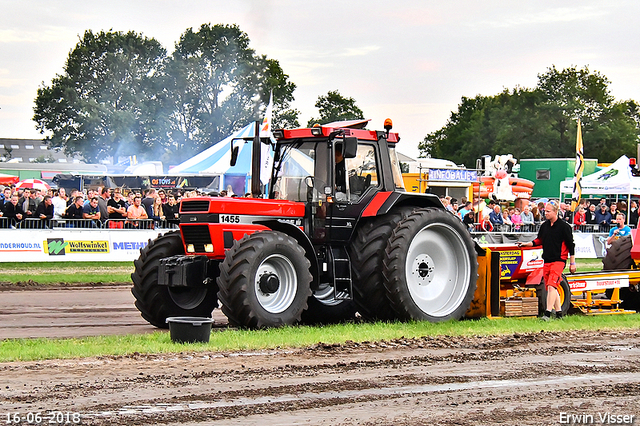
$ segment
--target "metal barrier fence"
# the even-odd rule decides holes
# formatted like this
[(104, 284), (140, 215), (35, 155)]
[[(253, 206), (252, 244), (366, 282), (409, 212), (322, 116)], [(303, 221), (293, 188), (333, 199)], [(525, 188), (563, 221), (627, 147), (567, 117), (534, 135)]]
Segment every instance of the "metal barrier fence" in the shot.
[(178, 229), (178, 221), (158, 221), (151, 219), (109, 219), (103, 222), (99, 220), (87, 219), (46, 219), (28, 218), (18, 221), (4, 217), (0, 217), (0, 228), (21, 229), (108, 229)]
[[(88, 229), (178, 229), (179, 220), (169, 220), (159, 221), (151, 219), (110, 219), (103, 221), (88, 219), (56, 219), (46, 220), (34, 218), (28, 218), (18, 221), (5, 217), (0, 217), (0, 228), (5, 229), (9, 228), (14, 229), (57, 229), (61, 228)], [(480, 223), (474, 223), (468, 227), (470, 232), (520, 233), (537, 233), (541, 224), (525, 225), (493, 225), (489, 227)], [(610, 229), (617, 225), (605, 225), (589, 224), (579, 226), (575, 225), (571, 225), (574, 232), (593, 233), (609, 233)], [(629, 225), (632, 230), (636, 226)]]
[[(468, 227), (470, 232), (486, 232), (509, 233), (536, 233), (539, 231), (541, 224), (539, 223), (531, 225), (530, 224), (524, 225), (510, 225), (506, 224), (500, 225), (493, 225), (489, 226), (482, 223), (474, 223)], [(574, 232), (591, 233), (609, 233), (610, 229), (617, 226), (616, 224), (601, 225), (595, 224), (579, 225), (570, 224)], [(635, 225), (629, 225), (630, 229), (634, 229)]]

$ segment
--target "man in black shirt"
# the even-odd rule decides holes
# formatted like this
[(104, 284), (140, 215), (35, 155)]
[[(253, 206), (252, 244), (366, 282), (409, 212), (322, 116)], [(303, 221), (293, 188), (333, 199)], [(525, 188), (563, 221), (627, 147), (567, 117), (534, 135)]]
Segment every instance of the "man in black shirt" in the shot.
[(589, 207), (586, 212), (586, 223), (594, 225), (598, 223), (597, 221), (596, 210), (596, 205), (594, 204), (590, 204)]
[(566, 222), (558, 218), (558, 213), (559, 205), (554, 201), (549, 201), (545, 207), (545, 216), (547, 220), (540, 227), (537, 238), (531, 242), (519, 243), (520, 247), (527, 247), (542, 246), (544, 263), (543, 270), (543, 275), (547, 294), (546, 309), (542, 319), (546, 320), (550, 319), (552, 309), (555, 309), (557, 318), (562, 318), (562, 310), (560, 297), (558, 291), (558, 286), (562, 280), (562, 272), (566, 265), (566, 259), (570, 256), (570, 272), (574, 274), (576, 270), (575, 255), (575, 248), (571, 226)]
[(73, 204), (68, 207), (64, 216), (65, 218), (70, 219), (83, 219), (83, 212), (84, 196), (76, 196)]
[(146, 191), (146, 196), (142, 199), (141, 203), (147, 213), (147, 214), (150, 218), (153, 214), (153, 205), (157, 196), (156, 190), (153, 188), (151, 188)]
[(109, 224), (109, 228), (123, 228), (124, 220), (126, 217), (126, 213), (127, 209), (125, 201), (122, 198), (121, 190), (118, 188), (116, 188), (113, 193), (113, 197), (107, 201), (107, 205)]
[(3, 205), (3, 210), (4, 216), (8, 218), (7, 226), (15, 226), (16, 223), (22, 220), (24, 216), (24, 212), (21, 206), (18, 201), (19, 201), (17, 194), (11, 196), (11, 200)]
[(179, 224), (179, 205), (176, 201), (174, 194), (169, 194), (168, 198), (168, 202), (162, 205), (163, 213), (168, 223), (176, 225)]
[(54, 208), (52, 199), (50, 195), (45, 195), (43, 201), (37, 206), (35, 211), (34, 218), (40, 218), (40, 228), (49, 228), (51, 219), (53, 218)]

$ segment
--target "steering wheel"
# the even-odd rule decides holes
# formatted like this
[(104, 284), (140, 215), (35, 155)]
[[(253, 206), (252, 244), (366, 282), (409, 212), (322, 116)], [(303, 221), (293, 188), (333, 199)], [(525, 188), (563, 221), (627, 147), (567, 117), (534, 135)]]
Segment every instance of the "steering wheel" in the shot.
[[(300, 201), (305, 200), (309, 201), (309, 196), (310, 190), (314, 188), (314, 177), (310, 175), (309, 175), (300, 180), (298, 186), (298, 195), (297, 200)], [(305, 194), (306, 194), (305, 198), (302, 197), (303, 184), (306, 188)]]

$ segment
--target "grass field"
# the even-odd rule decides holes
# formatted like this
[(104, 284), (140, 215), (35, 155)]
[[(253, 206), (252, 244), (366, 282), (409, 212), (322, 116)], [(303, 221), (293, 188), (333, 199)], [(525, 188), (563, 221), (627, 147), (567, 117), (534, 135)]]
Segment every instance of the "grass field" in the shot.
[(352, 323), (319, 327), (299, 326), (252, 331), (246, 330), (227, 330), (212, 332), (210, 343), (184, 344), (172, 343), (168, 333), (159, 331), (151, 334), (88, 337), (79, 339), (14, 339), (0, 340), (0, 362), (74, 358), (94, 356), (160, 353), (254, 350), (308, 347), (320, 342), (326, 344), (339, 344), (349, 341), (358, 343), (406, 338), (420, 338), (426, 336), (483, 336), (519, 333), (533, 333), (543, 331), (626, 329), (637, 329), (640, 325), (640, 314), (590, 317), (573, 314), (561, 320), (544, 322), (536, 318), (510, 318), (451, 321), (443, 323), (414, 322), (374, 323)]
[(0, 281), (13, 283), (33, 281), (42, 284), (75, 283), (111, 283), (130, 282), (130, 274), (134, 271), (133, 262), (33, 262), (26, 263), (16, 262), (0, 263)]
[[(304, 347), (320, 342), (327, 344), (387, 340), (399, 338), (417, 338), (425, 336), (437, 336), (488, 335), (569, 330), (626, 329), (640, 327), (640, 314), (591, 317), (572, 315), (561, 321), (542, 322), (535, 318), (511, 318), (456, 321), (434, 324), (426, 322), (394, 323), (355, 323), (318, 327), (303, 326), (254, 331), (242, 330), (226, 330), (214, 332), (209, 343), (185, 345), (172, 343), (167, 332), (159, 332), (143, 335), (103, 336), (78, 339), (12, 339), (0, 340), (0, 362), (83, 357), (106, 355), (124, 355), (136, 353), (165, 353), (187, 351), (225, 351)], [(31, 280), (44, 284), (50, 283), (129, 282), (133, 266), (131, 262), (109, 263), (4, 263), (0, 264), (0, 272), (5, 282), (23, 282)], [(578, 260), (578, 272), (601, 270), (601, 260)]]
[[(134, 270), (133, 262), (78, 262), (74, 263), (66, 262), (22, 263), (16, 262), (0, 263), (0, 282), (16, 283), (32, 281), (41, 284), (76, 283), (130, 283), (130, 275)], [(602, 269), (602, 261), (598, 259), (577, 259), (577, 272), (597, 271)]]

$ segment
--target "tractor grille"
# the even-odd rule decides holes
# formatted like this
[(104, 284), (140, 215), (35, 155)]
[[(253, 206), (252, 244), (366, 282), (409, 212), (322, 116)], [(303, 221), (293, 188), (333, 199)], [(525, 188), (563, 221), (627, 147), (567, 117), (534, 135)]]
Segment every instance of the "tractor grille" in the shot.
[(185, 245), (193, 244), (196, 252), (201, 253), (205, 251), (204, 246), (207, 244), (211, 244), (211, 237), (209, 231), (208, 225), (186, 225), (181, 227)]
[(186, 200), (181, 201), (181, 212), (209, 212), (209, 200), (196, 200), (192, 201)]

